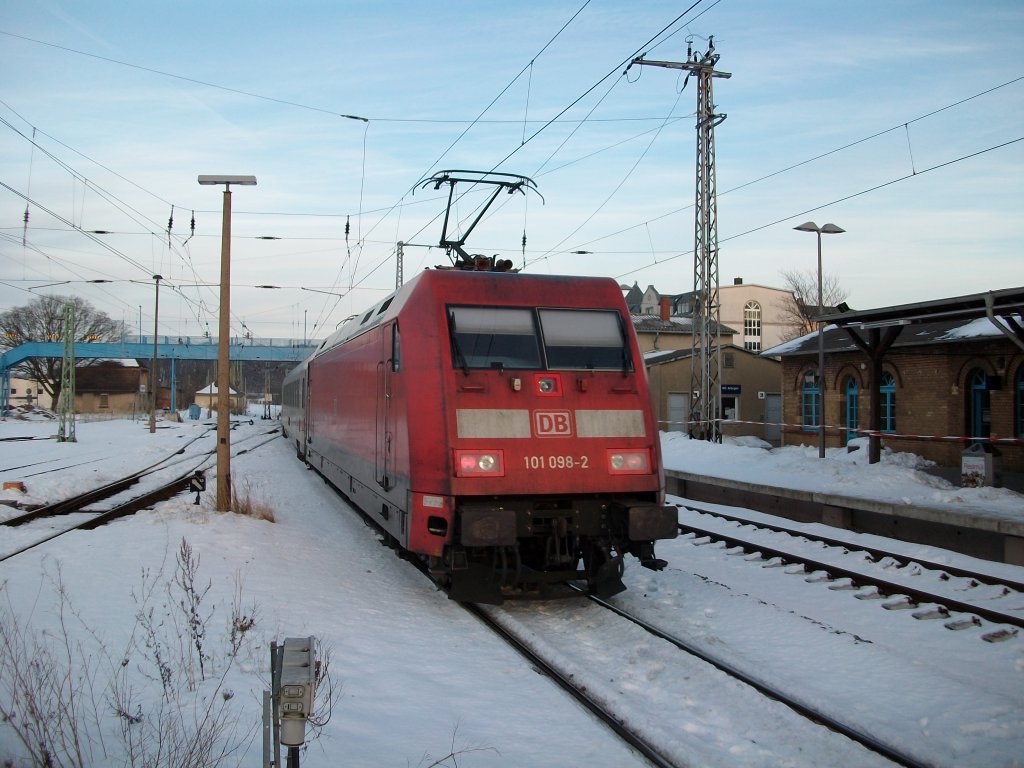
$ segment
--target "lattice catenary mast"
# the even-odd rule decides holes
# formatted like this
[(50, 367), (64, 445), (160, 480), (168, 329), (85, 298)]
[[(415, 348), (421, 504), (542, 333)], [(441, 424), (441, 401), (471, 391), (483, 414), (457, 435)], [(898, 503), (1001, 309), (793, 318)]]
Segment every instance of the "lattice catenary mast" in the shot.
[(689, 43), (686, 62), (649, 61), (639, 57), (632, 63), (684, 70), (697, 76), (698, 92), (696, 120), (697, 139), (694, 267), (694, 292), (690, 426), (690, 436), (717, 442), (721, 440), (719, 416), (721, 372), (719, 322), (719, 286), (717, 206), (714, 128), (726, 118), (725, 114), (715, 114), (712, 83), (715, 77), (730, 78), (731, 74), (714, 69), (720, 57), (714, 50), (713, 37), (709, 37), (707, 52), (695, 55)]

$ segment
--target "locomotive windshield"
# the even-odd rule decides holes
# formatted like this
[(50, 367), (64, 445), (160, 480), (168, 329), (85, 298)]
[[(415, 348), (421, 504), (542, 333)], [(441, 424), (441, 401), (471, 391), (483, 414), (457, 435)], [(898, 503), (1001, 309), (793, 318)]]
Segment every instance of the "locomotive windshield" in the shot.
[(454, 366), (464, 368), (566, 369), (585, 370), (630, 370), (631, 362), (626, 339), (618, 313), (610, 310), (534, 309), (498, 307), (448, 307), (448, 313)]
[(628, 356), (619, 316), (616, 312), (597, 310), (568, 310), (540, 309), (539, 313), (548, 367), (555, 369), (621, 369), (627, 366)]
[(539, 347), (532, 311), (528, 309), (453, 307), (449, 309), (449, 323), (456, 366), (468, 368), (482, 368), (501, 367), (535, 369), (541, 368)]

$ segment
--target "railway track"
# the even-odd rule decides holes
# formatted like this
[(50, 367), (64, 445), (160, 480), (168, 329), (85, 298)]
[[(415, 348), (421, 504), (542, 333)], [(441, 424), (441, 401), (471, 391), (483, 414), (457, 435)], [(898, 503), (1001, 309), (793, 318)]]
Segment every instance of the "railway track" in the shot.
[[(205, 476), (205, 467), (215, 453), (215, 447), (173, 462), (174, 457), (184, 454), (187, 447), (207, 434), (209, 429), (167, 457), (143, 469), (101, 487), (89, 490), (78, 495), (34, 509), (21, 515), (0, 522), (1, 526), (18, 527), (45, 518), (66, 517), (80, 513), (89, 513), (85, 519), (78, 519), (66, 526), (21, 546), (13, 551), (0, 555), (0, 563), (73, 531), (94, 529), (118, 519), (135, 513), (184, 492), (193, 491), (192, 482), (197, 475)], [(190, 464), (185, 470), (174, 474), (174, 478), (103, 510), (88, 510), (90, 506), (112, 498), (131, 488), (147, 477), (184, 463)], [(275, 428), (267, 432), (248, 436), (232, 444), (232, 456), (242, 455), (274, 440), (280, 430)]]
[(924, 764), (897, 747), (886, 743), (860, 728), (821, 711), (779, 688), (711, 654), (705, 649), (665, 631), (634, 615), (598, 597), (589, 596), (590, 600), (603, 608), (636, 625), (658, 638), (707, 663), (772, 699), (781, 703), (803, 716), (859, 743), (871, 751), (908, 768), (924, 768)]
[[(687, 503), (677, 505), (701, 516), (679, 524), (680, 533), (694, 537), (694, 544), (723, 543), (732, 555), (743, 555), (806, 577), (808, 581), (828, 582), (831, 589), (855, 591), (863, 599), (879, 599), (883, 607), (892, 610), (910, 610), (915, 619), (940, 620), (946, 628), (955, 630), (987, 621), (996, 626), (981, 637), (994, 643), (1014, 637), (1024, 625), (1024, 583), (907, 555), (877, 547), (870, 547), (780, 524), (750, 520), (731, 513)], [(960, 591), (967, 592), (984, 587), (990, 588), (977, 601), (951, 595), (953, 578), (964, 582)], [(909, 582), (929, 573), (934, 587), (913, 585)], [(808, 543), (820, 549), (817, 557), (808, 553)], [(848, 556), (851, 552), (864, 553), (856, 560)], [(1003, 603), (999, 606), (981, 604), (980, 600), (990, 603)]]
[[(11, 552), (0, 555), (0, 563), (27, 551), (73, 531), (94, 529), (119, 518), (127, 516), (188, 490), (194, 473), (176, 478), (168, 483), (109, 509), (100, 512), (23, 546)], [(91, 494), (83, 494), (83, 496), (61, 503), (67, 506), (61, 514), (69, 514), (80, 511), (91, 503)], [(13, 521), (6, 521), (3, 525), (11, 525)]]
[(524, 657), (536, 668), (551, 679), (618, 735), (623, 741), (642, 755), (658, 768), (678, 768), (678, 764), (664, 755), (657, 745), (653, 744), (636, 730), (631, 728), (618, 716), (589, 693), (584, 682), (575, 679), (571, 673), (564, 672), (555, 664), (546, 659), (529, 645), (492, 618), (489, 611), (476, 604), (468, 603), (459, 603), (465, 610), (474, 616)]
[[(677, 750), (662, 744), (629, 724), (636, 717), (620, 713), (604, 701), (607, 697), (594, 692), (593, 679), (607, 675), (607, 670), (594, 670), (592, 674), (579, 674), (566, 670), (537, 650), (519, 633), (508, 628), (497, 617), (503, 608), (483, 607), (465, 603), (461, 605), (528, 660), (530, 664), (549, 677), (610, 728), (631, 747), (659, 768), (679, 768), (700, 763), (699, 759), (681, 758)], [(709, 653), (706, 649), (672, 634), (600, 598), (588, 596), (589, 600), (601, 610), (607, 611), (691, 657), (711, 666), (762, 695), (787, 707), (800, 716), (847, 738), (880, 757), (906, 768), (927, 768), (932, 763), (922, 761), (902, 749), (883, 740), (855, 725), (822, 711), (783, 689)], [(614, 630), (604, 630), (605, 635), (616, 636)]]
[[(679, 528), (698, 545), (719, 542), (730, 555), (742, 555), (761, 566), (787, 567), (787, 573), (802, 574), (811, 582), (821, 582), (842, 590), (856, 590), (861, 598), (879, 598), (882, 605), (891, 609), (909, 608), (918, 619), (940, 619), (949, 629), (977, 626), (984, 620), (997, 625), (981, 636), (992, 642), (1014, 637), (1024, 618), (1024, 583), (921, 558), (911, 558), (883, 546), (863, 547), (824, 534), (818, 536), (793, 526), (755, 523), (738, 515), (701, 508), (702, 513), (715, 513), (719, 526), (700, 526), (689, 520)], [(915, 755), (889, 733), (880, 736), (856, 717), (847, 722), (842, 711), (824, 711), (812, 703), (816, 693), (809, 696), (789, 684), (778, 686), (761, 676), (763, 669), (750, 670), (708, 649), (714, 646), (685, 639), (602, 599), (590, 597), (591, 601), (681, 651), (704, 662), (806, 718), (844, 736), (891, 763), (912, 768), (935, 765), (932, 760)], [(560, 669), (558, 664), (544, 659), (527, 638), (532, 634), (508, 630), (496, 617), (502, 609), (467, 607), (471, 612), (600, 719), (654, 765), (689, 765), (689, 759), (680, 760), (678, 753), (645, 736), (629, 724), (637, 718), (618, 714), (607, 706), (608, 695), (593, 694), (594, 679), (603, 676), (600, 671), (592, 675)], [(923, 576), (925, 581), (946, 585), (951, 590), (984, 592), (974, 600), (954, 598), (948, 591), (909, 586), (905, 581)], [(978, 604), (977, 600), (1006, 602), (1005, 610)], [(817, 548), (828, 551), (824, 557), (809, 557), (804, 550)], [(767, 543), (766, 538), (789, 540), (797, 544)], [(843, 558), (854, 562), (846, 569), (835, 562)], [(546, 643), (552, 632), (535, 634)], [(896, 576), (887, 579), (883, 571), (896, 571)], [(578, 618), (571, 625), (591, 624)], [(617, 636), (615, 630), (608, 629), (607, 636)], [(733, 527), (728, 531), (721, 530), (723, 525)]]

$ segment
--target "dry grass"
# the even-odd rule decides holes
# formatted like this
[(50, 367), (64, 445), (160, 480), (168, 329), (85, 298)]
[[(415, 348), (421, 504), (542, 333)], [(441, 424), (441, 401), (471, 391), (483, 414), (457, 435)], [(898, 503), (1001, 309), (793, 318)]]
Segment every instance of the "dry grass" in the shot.
[(253, 499), (252, 489), (247, 485), (240, 491), (234, 486), (231, 490), (231, 502), (230, 507), (233, 512), (237, 514), (272, 523), (276, 522), (275, 514), (273, 508), (267, 504)]

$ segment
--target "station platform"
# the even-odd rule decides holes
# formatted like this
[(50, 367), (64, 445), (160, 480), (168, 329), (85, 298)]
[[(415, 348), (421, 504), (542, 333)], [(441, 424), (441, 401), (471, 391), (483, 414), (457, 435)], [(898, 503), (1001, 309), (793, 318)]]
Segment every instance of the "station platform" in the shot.
[[(984, 559), (1024, 566), (1024, 508), (1017, 514), (915, 504), (906, 504), (814, 491), (798, 490), (674, 470), (665, 470), (667, 493), (696, 501), (742, 507), (804, 523), (821, 523), (861, 533), (870, 533), (908, 542), (943, 548)], [(1024, 492), (1024, 476), (1012, 474), (1002, 478), (1003, 487)]]

